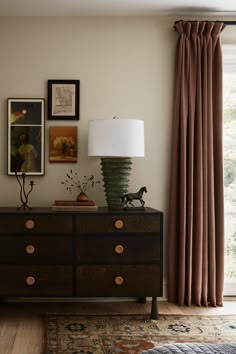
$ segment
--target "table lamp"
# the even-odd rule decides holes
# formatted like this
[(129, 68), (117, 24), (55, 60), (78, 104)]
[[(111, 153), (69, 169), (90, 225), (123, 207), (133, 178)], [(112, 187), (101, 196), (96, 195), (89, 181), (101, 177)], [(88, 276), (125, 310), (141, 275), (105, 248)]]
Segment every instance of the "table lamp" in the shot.
[(144, 157), (144, 121), (132, 119), (122, 119), (115, 117), (112, 119), (106, 119), (90, 120), (88, 130), (88, 155), (102, 158), (101, 159), (101, 167), (103, 178), (105, 194), (108, 208), (111, 209), (122, 209), (121, 197), (128, 192), (129, 182), (129, 178), (132, 167), (131, 157)]

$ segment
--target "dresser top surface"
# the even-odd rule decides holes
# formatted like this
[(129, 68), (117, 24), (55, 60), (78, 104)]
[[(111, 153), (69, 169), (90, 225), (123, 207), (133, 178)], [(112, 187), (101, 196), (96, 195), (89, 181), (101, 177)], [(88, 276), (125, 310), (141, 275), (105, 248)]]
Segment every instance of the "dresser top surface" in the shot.
[(105, 207), (100, 207), (96, 210), (90, 211), (77, 211), (79, 210), (72, 211), (55, 211), (51, 209), (53, 208), (47, 207), (34, 207), (31, 209), (27, 209), (25, 212), (23, 209), (19, 209), (15, 207), (0, 207), (0, 214), (14, 214), (18, 215), (37, 214), (41, 214), (72, 215), (70, 214), (77, 215), (100, 215), (104, 214), (113, 215), (117, 215), (117, 214), (121, 215), (146, 214), (162, 214), (162, 212), (153, 208), (147, 207), (138, 209), (140, 208), (119, 209), (113, 210), (114, 209), (109, 209)]

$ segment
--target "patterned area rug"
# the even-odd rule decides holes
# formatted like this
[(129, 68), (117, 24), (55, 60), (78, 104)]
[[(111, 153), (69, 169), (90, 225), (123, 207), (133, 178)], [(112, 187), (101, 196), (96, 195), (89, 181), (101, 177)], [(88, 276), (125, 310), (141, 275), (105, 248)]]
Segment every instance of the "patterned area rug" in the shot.
[(136, 316), (132, 315), (128, 316), (101, 316), (57, 315), (49, 315), (46, 320), (46, 345), (45, 354), (139, 354), (143, 351), (161, 345), (169, 343), (190, 343), (194, 342), (203, 343), (219, 343), (236, 342), (236, 316), (227, 315), (223, 316), (190, 316), (168, 315), (160, 315), (159, 320), (152, 320), (146, 316)]

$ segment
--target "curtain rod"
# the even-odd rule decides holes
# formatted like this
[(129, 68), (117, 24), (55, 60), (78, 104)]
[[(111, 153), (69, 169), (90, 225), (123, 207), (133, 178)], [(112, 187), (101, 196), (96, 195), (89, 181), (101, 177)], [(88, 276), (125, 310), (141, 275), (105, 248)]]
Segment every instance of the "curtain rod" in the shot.
[[(215, 21), (205, 20), (207, 21), (198, 21), (201, 22), (219, 22), (224, 23), (227, 27), (227, 25), (232, 26), (236, 25), (236, 21), (225, 21), (221, 20), (223, 21), (219, 20)], [(175, 21), (175, 25), (176, 24), (179, 22), (181, 22), (185, 20), (177, 20), (179, 21)], [(194, 21), (190, 20), (192, 21), (185, 21), (186, 22), (195, 22), (198, 20)]]
[[(227, 25), (236, 25), (236, 21), (222, 21), (226, 26)], [(221, 22), (221, 21), (220, 21), (220, 22)]]

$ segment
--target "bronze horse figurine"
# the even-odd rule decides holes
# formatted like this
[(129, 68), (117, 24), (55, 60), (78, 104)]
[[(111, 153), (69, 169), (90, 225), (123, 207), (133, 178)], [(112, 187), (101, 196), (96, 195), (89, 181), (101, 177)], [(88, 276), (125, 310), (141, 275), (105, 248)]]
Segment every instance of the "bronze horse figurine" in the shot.
[(145, 202), (142, 197), (144, 192), (146, 193), (147, 192), (147, 188), (145, 186), (141, 188), (140, 189), (137, 193), (130, 193), (126, 194), (121, 197), (121, 203), (124, 207), (128, 207), (128, 204), (134, 207), (134, 205), (132, 203), (133, 200), (139, 200), (141, 204), (142, 208), (143, 206), (144, 208)]

